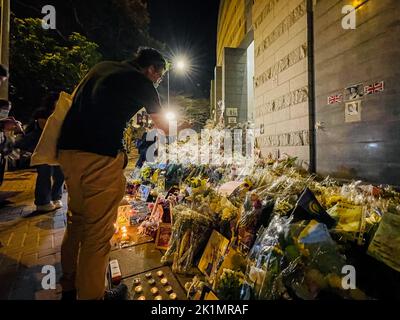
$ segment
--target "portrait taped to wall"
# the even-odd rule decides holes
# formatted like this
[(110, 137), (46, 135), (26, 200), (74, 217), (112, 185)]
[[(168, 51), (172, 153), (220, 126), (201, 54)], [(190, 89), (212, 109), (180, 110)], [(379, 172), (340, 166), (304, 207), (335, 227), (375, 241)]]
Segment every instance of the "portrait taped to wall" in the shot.
[(235, 117), (228, 117), (228, 124), (236, 124), (237, 122), (237, 118)]
[(226, 116), (231, 117), (237, 117), (238, 115), (238, 109), (236, 108), (226, 108)]
[(357, 122), (361, 121), (361, 102), (362, 101), (359, 100), (355, 101), (349, 102), (345, 104), (345, 122)]
[(356, 85), (352, 85), (346, 88), (345, 89), (345, 101), (350, 101), (362, 98), (364, 94), (364, 85), (362, 84), (354, 84)]

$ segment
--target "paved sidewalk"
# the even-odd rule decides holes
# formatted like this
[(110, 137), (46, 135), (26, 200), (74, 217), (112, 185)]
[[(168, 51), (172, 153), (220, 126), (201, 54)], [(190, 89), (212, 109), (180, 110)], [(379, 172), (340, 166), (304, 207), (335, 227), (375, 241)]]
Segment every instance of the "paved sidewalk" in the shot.
[[(58, 300), (61, 296), (61, 288), (59, 284), (59, 279), (61, 275), (61, 262), (60, 258), (61, 245), (64, 233), (67, 202), (67, 192), (63, 196), (64, 208), (47, 214), (37, 215), (29, 215), (35, 210), (34, 201), (34, 195), (36, 176), (36, 170), (25, 170), (14, 172), (7, 172), (3, 183), (0, 189), (0, 300)], [(55, 266), (57, 285), (55, 290), (42, 290), (42, 279), (47, 274), (42, 274), (42, 268), (47, 265)], [(138, 157), (135, 149), (129, 156), (129, 163), (127, 169), (127, 174), (133, 169)]]
[[(60, 255), (60, 249), (65, 227), (66, 195), (64, 193), (64, 208), (51, 213), (33, 216), (28, 216), (36, 209), (33, 203), (36, 174), (33, 170), (6, 173), (4, 182), (0, 189), (0, 299), (23, 300), (52, 300), (59, 299), (61, 291), (58, 281), (61, 274)], [(43, 290), (42, 285), (42, 268), (46, 265), (51, 265), (55, 267), (56, 272), (57, 286), (56, 290)]]

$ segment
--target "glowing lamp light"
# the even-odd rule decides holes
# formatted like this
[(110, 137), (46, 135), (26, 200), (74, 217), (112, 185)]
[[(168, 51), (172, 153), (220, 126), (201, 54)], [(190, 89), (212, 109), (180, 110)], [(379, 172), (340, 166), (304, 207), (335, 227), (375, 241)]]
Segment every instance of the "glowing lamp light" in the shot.
[(178, 61), (177, 64), (177, 69), (181, 71), (185, 70), (186, 66), (185, 62), (183, 61)]
[(172, 121), (176, 119), (176, 115), (172, 112), (167, 112), (166, 114), (166, 118), (168, 121)]

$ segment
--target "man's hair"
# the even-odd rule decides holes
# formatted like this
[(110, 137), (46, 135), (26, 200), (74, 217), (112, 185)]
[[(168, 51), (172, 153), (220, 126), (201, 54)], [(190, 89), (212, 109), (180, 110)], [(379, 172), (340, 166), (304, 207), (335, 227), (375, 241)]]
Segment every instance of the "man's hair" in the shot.
[(1, 64), (0, 65), (0, 77), (7, 77), (8, 79), (9, 75), (7, 67)]
[(10, 101), (2, 99), (0, 99), (0, 108), (7, 107), (10, 105)]
[(150, 66), (154, 66), (157, 70), (162, 70), (160, 69), (166, 70), (167, 68), (167, 62), (160, 52), (155, 49), (147, 47), (140, 47), (134, 57), (133, 62), (137, 64), (138, 66), (142, 68), (146, 68)]

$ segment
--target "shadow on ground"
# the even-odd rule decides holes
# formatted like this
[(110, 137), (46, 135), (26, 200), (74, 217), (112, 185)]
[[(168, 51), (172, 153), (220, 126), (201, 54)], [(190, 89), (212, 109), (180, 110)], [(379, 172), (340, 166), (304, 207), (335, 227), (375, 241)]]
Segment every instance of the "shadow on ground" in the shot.
[[(60, 263), (53, 265), (56, 271), (56, 290), (44, 290), (42, 284), (43, 277), (49, 273), (42, 273), (42, 269), (44, 265), (32, 265), (28, 266), (20, 263), (4, 254), (0, 254), (1, 267), (0, 276), (0, 300), (57, 300), (60, 298), (61, 288), (59, 284), (60, 273), (61, 267)], [(46, 279), (43, 281), (47, 283)]]

